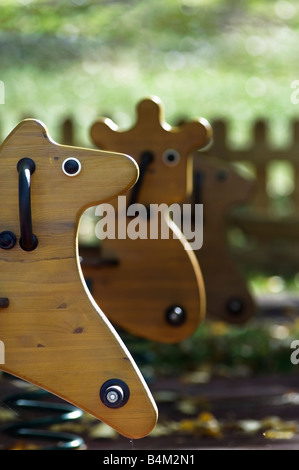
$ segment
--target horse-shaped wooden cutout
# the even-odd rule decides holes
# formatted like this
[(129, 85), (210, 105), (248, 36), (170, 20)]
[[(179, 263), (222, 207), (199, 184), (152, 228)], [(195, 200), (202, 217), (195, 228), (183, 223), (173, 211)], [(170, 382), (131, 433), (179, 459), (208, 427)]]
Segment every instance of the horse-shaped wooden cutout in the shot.
[(204, 242), (201, 248), (195, 252), (201, 267), (205, 282), (207, 305), (207, 317), (224, 320), (231, 323), (244, 323), (254, 315), (256, 309), (255, 304), (244, 277), (237, 265), (229, 248), (227, 236), (229, 211), (249, 202), (254, 190), (254, 184), (252, 180), (245, 178), (231, 165), (214, 157), (204, 155), (200, 152), (194, 154), (194, 172), (193, 203), (203, 203), (204, 212), (203, 235)]
[(0, 217), (1, 222), (0, 245), (0, 337), (5, 347), (5, 363), (0, 366), (5, 371), (41, 387), (95, 416), (127, 437), (138, 438), (145, 436), (153, 429), (157, 418), (156, 406), (145, 382), (132, 358), (116, 332), (90, 294), (85, 283), (78, 258), (77, 234), (79, 220), (84, 210), (91, 204), (95, 205), (114, 197), (131, 187), (138, 177), (138, 167), (132, 158), (121, 154), (59, 145), (50, 138), (44, 125), (37, 120), (29, 119), (21, 122), (6, 139), (0, 149), (1, 200)]
[[(172, 127), (164, 121), (162, 104), (158, 98), (151, 97), (141, 101), (137, 107), (137, 117), (135, 125), (127, 130), (121, 130), (109, 119), (98, 119), (91, 128), (91, 137), (97, 148), (128, 153), (138, 162), (140, 169), (140, 177), (137, 184), (127, 195), (126, 209), (138, 203), (151, 208), (150, 217), (145, 216), (147, 239), (139, 238), (133, 239), (129, 237), (114, 239), (109, 238), (102, 241), (101, 248), (89, 251), (82, 247), (82, 271), (88, 281), (94, 298), (100, 300), (111, 322), (137, 336), (156, 341), (169, 343), (178, 342), (192, 334), (205, 316), (205, 296), (204, 285), (199, 265), (193, 252), (179, 228), (169, 219), (167, 207), (161, 211), (161, 218), (169, 229), (169, 239), (158, 238), (150, 238), (150, 219), (160, 214), (153, 214), (153, 204), (167, 205), (179, 202), (192, 190), (192, 164), (191, 151), (205, 146), (212, 136), (209, 124), (203, 118), (191, 121), (180, 127)], [(127, 216), (126, 221), (128, 229), (132, 220)], [(174, 232), (178, 238), (173, 237)]]

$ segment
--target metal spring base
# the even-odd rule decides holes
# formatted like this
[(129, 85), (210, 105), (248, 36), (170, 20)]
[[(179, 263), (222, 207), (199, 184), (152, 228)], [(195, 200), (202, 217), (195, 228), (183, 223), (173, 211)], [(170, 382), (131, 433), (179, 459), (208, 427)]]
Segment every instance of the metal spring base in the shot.
[(57, 432), (36, 428), (44, 427), (80, 418), (83, 414), (82, 410), (68, 404), (52, 403), (43, 401), (39, 401), (39, 398), (52, 395), (44, 390), (36, 390), (36, 391), (25, 393), (20, 393), (7, 397), (4, 401), (7, 405), (23, 409), (31, 409), (39, 411), (48, 411), (52, 414), (40, 418), (25, 420), (18, 423), (5, 426), (2, 431), (12, 436), (20, 437), (56, 441), (56, 444), (44, 446), (38, 449), (45, 450), (67, 450), (84, 448), (85, 444), (83, 439), (75, 434), (64, 432)]

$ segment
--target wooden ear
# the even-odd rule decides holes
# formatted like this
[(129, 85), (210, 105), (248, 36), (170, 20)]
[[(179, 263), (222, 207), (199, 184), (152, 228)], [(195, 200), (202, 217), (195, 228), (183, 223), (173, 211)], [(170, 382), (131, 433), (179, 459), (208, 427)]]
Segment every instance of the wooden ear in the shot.
[(194, 150), (202, 148), (206, 146), (211, 142), (212, 136), (212, 129), (208, 121), (203, 118), (199, 118), (199, 119), (188, 122), (179, 126), (179, 132), (182, 136), (182, 140), (186, 141), (186, 151), (189, 153)]
[(136, 111), (137, 118), (136, 121), (136, 125), (147, 128), (151, 132), (155, 128), (159, 129), (159, 127), (168, 131), (172, 128), (165, 122), (164, 117), (164, 108), (162, 103), (160, 99), (156, 96), (152, 96), (142, 100), (137, 104)]
[(137, 119), (136, 126), (145, 127), (149, 133), (159, 129), (162, 134), (166, 131), (180, 135), (183, 141), (186, 142), (186, 149), (187, 153), (191, 152), (192, 150), (199, 149), (208, 145), (212, 138), (212, 129), (208, 121), (202, 117), (185, 123), (177, 127), (173, 127), (166, 123), (164, 119), (164, 108), (160, 99), (154, 95), (139, 102), (137, 106)]
[(114, 140), (115, 132), (119, 132), (119, 128), (111, 119), (107, 118), (100, 118), (91, 126), (90, 131), (90, 136), (92, 141), (98, 148), (103, 149), (110, 149), (110, 145)]
[(183, 124), (177, 127), (172, 127), (164, 121), (164, 109), (161, 100), (155, 96), (151, 96), (140, 101), (136, 108), (136, 122), (129, 130), (121, 131), (115, 123), (109, 119), (98, 119), (92, 126), (90, 132), (91, 138), (94, 144), (99, 148), (115, 150), (121, 150), (122, 146), (133, 142), (133, 147), (136, 147), (136, 141), (142, 146), (143, 140), (148, 140), (148, 136), (155, 137), (162, 145), (166, 145), (166, 136), (173, 141), (173, 146), (177, 145), (181, 148), (186, 148), (187, 155), (193, 150), (205, 147), (211, 141), (212, 135), (212, 130), (210, 124), (205, 119), (201, 118)]
[[(40, 121), (35, 119), (24, 119), (13, 129), (3, 142), (1, 148), (2, 149), (8, 145), (11, 146), (17, 146), (21, 145), (22, 147), (26, 146), (30, 147), (43, 145), (49, 144), (52, 140), (49, 136), (48, 131), (44, 124)], [(22, 137), (30, 135), (32, 137), (29, 139), (25, 139)]]

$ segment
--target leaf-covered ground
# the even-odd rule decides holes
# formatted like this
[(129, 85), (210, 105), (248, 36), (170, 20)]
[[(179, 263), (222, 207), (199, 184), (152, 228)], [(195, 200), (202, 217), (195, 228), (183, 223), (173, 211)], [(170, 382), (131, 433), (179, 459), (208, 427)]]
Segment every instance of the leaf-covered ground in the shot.
[[(299, 392), (298, 365), (290, 360), (294, 349), (290, 348), (293, 340), (299, 338), (299, 322), (273, 319), (267, 321), (256, 319), (251, 325), (244, 327), (232, 327), (220, 322), (209, 322), (191, 338), (176, 346), (159, 345), (126, 336), (126, 341), (147, 381), (156, 401), (159, 412), (158, 423), (150, 435), (143, 439), (131, 441), (121, 436), (111, 428), (84, 412), (79, 419), (53, 425), (47, 428), (53, 432), (71, 432), (83, 439), (85, 449), (123, 449), (127, 450), (142, 449), (219, 449), (223, 448), (240, 449), (295, 449), (299, 442)], [(32, 438), (11, 437), (3, 432), (4, 426), (30, 418), (34, 419), (42, 414), (38, 411), (21, 409), (16, 406), (7, 404), (5, 400), (10, 394), (19, 393), (36, 388), (3, 373), (0, 379), (0, 441), (2, 448), (19, 449), (35, 449), (47, 444)], [(53, 402), (53, 395), (47, 399)]]

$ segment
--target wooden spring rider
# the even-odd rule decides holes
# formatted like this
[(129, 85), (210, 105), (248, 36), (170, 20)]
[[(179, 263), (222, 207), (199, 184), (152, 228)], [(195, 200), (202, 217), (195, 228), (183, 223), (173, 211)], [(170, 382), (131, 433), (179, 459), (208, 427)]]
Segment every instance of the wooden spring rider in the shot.
[[(37, 385), (88, 412), (129, 438), (140, 438), (150, 433), (155, 425), (157, 417), (156, 406), (145, 382), (132, 358), (112, 326), (87, 290), (78, 259), (77, 232), (80, 216), (89, 205), (96, 205), (115, 197), (132, 186), (138, 177), (138, 167), (132, 158), (121, 154), (59, 145), (50, 138), (45, 127), (41, 122), (29, 119), (21, 122), (6, 139), (0, 149), (1, 199), (0, 218), (1, 222), (0, 245), (0, 338), (5, 347), (5, 363), (0, 365), (2, 370)], [(115, 290), (113, 296), (120, 295)]]
[[(168, 211), (166, 207), (162, 212), (161, 218), (168, 225), (170, 236), (164, 239), (158, 234), (157, 238), (150, 237), (150, 224), (147, 211), (144, 222), (147, 226), (147, 239), (140, 238), (132, 239), (128, 236), (116, 239), (107, 238), (102, 241), (99, 248), (90, 251), (82, 246), (82, 271), (89, 284), (93, 296), (109, 314), (111, 322), (136, 336), (166, 343), (173, 343), (181, 341), (193, 333), (204, 317), (206, 306), (204, 285), (200, 268), (193, 251), (187, 248), (188, 242), (179, 229), (168, 217)], [(164, 121), (162, 105), (158, 98), (152, 97), (140, 102), (137, 107), (137, 117), (135, 125), (130, 129), (122, 131), (110, 119), (98, 119), (91, 128), (91, 139), (98, 148), (127, 153), (136, 160), (140, 168), (140, 176), (137, 184), (127, 195), (125, 214), (117, 213), (118, 217), (125, 215), (128, 230), (132, 219), (126, 212), (127, 208), (139, 203), (150, 208), (150, 219), (158, 215), (154, 213), (153, 205), (180, 203), (192, 189), (192, 164), (191, 151), (206, 146), (211, 137), (211, 128), (203, 118), (191, 121), (180, 127), (172, 127)], [(117, 201), (114, 201), (116, 212), (118, 207)], [(172, 237), (175, 232), (178, 238)]]
[(197, 151), (194, 155), (194, 174), (193, 195), (191, 199), (195, 203), (202, 203), (204, 208), (203, 236), (204, 240), (202, 247), (195, 252), (202, 271), (205, 283), (207, 303), (207, 314), (209, 318), (221, 320), (235, 324), (242, 324), (249, 320), (256, 312), (256, 306), (243, 275), (239, 269), (229, 250), (227, 238), (228, 216), (230, 210), (239, 205), (248, 203), (253, 194), (254, 186), (252, 181), (243, 177), (229, 164), (214, 157), (204, 155)]

